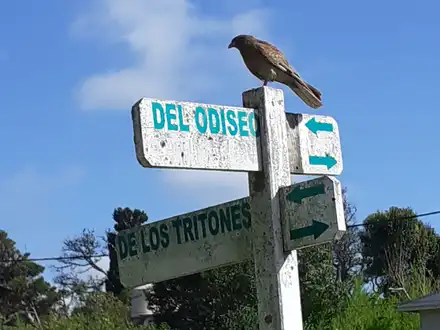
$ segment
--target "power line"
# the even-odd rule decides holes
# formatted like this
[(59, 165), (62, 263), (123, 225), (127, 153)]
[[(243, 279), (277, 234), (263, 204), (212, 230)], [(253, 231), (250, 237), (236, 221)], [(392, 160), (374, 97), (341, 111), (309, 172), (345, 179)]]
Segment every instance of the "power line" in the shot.
[[(408, 220), (416, 218), (420, 218), (433, 215), (437, 215), (440, 214), (440, 210), (431, 212), (425, 213), (423, 213), (415, 215), (403, 217), (396, 218), (396, 220)], [(360, 227), (369, 226), (367, 225), (372, 225), (375, 223), (370, 223), (364, 224), (366, 223), (360, 223), (362, 224), (357, 224), (346, 226), (349, 228)]]
[(0, 260), (0, 262), (24, 262), (29, 261), (33, 262), (40, 261), (55, 261), (72, 260), (76, 260), (90, 258), (94, 258), (105, 257), (109, 255), (107, 254), (100, 254), (96, 255), (76, 256), (52, 257), (46, 257), (34, 258), (14, 259)]
[[(76, 260), (88, 258), (95, 258), (108, 257), (108, 254), (99, 254), (97, 255), (78, 256), (50, 257), (31, 258), (21, 259), (14, 259), (0, 260), (0, 262), (23, 262), (30, 261), (28, 262), (50, 261), (57, 261), (72, 260)], [(440, 210), (436, 211), (418, 214), (411, 216), (401, 217), (395, 219), (397, 220), (408, 220), (416, 218), (420, 218), (440, 214)], [(374, 225), (374, 223), (361, 223), (347, 226), (347, 228), (364, 227), (370, 225)]]

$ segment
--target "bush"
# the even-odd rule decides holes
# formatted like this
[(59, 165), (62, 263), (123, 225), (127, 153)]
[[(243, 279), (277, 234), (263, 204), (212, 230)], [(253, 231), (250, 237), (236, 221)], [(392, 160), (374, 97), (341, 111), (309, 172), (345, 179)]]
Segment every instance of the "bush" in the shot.
[[(86, 298), (81, 307), (75, 309), (70, 317), (61, 317), (56, 315), (52, 315), (43, 320), (40, 329), (47, 330), (138, 330), (142, 329), (147, 330), (165, 330), (169, 327), (160, 326), (156, 327), (152, 326), (135, 325), (129, 321), (129, 307), (125, 305), (113, 295), (101, 292), (97, 292), (91, 294)], [(35, 330), (37, 327), (30, 325), (20, 325), (17, 327), (5, 327), (1, 329), (16, 330)]]
[(361, 281), (357, 281), (354, 289), (347, 302), (347, 307), (328, 324), (321, 324), (309, 330), (384, 330), (419, 330), (419, 316), (416, 314), (401, 313), (396, 311), (398, 300), (394, 297), (385, 299), (376, 293), (368, 293), (363, 289)]

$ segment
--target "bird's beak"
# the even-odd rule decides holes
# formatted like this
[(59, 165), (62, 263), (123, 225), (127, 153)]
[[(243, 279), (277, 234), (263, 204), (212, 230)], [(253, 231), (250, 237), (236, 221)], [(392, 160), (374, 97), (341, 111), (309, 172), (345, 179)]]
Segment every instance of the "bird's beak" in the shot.
[(228, 49), (235, 47), (234, 46), (232, 42), (231, 42), (228, 47)]

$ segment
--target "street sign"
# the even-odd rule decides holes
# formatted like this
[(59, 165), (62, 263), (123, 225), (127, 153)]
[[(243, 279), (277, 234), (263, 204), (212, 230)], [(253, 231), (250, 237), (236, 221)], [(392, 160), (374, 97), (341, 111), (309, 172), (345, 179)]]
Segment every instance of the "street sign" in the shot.
[(303, 114), (297, 114), (287, 113), (289, 154), (291, 173), (295, 174), (312, 175), (341, 175), (343, 168), (341, 148), (338, 125), (333, 117)]
[(250, 202), (248, 197), (185, 214), (122, 231), (116, 236), (116, 246), (121, 283), (130, 288), (144, 284), (157, 282), (187, 275), (252, 258), (252, 249), (249, 234), (251, 225)]
[(343, 170), (338, 128), (334, 118), (301, 114), (285, 114), (283, 91), (265, 86), (242, 93), (244, 108), (141, 98), (132, 108), (135, 147), (138, 161), (145, 167), (217, 170), (248, 172), (249, 197), (214, 206), (119, 232), (115, 239), (121, 283), (130, 288), (148, 283), (159, 282), (254, 258), (258, 309), (258, 325), (260, 330), (303, 329), (297, 253), (296, 249), (326, 242), (339, 237), (345, 228), (341, 186), (338, 180), (326, 176), (291, 186), (291, 174), (323, 175), (339, 175)]
[[(184, 102), (159, 100), (143, 98), (132, 107), (132, 114), (136, 155), (140, 164), (145, 167), (220, 170), (245, 172), (262, 171), (257, 109)], [(290, 170), (291, 174), (318, 175), (340, 175), (343, 169), (338, 127), (335, 120), (331, 117), (286, 113), (286, 120), (288, 127), (288, 143)]]
[(256, 117), (253, 109), (215, 105), (173, 101), (167, 101), (143, 98), (132, 107), (132, 114), (136, 155), (141, 165), (146, 167), (196, 169), (238, 171), (261, 171), (258, 130)]
[(340, 238), (346, 230), (346, 225), (344, 215), (342, 191), (341, 184), (337, 179), (328, 176), (324, 176), (319, 178), (295, 184), (281, 189), (281, 209), (284, 237), (284, 246), (286, 251), (303, 248), (331, 241)]

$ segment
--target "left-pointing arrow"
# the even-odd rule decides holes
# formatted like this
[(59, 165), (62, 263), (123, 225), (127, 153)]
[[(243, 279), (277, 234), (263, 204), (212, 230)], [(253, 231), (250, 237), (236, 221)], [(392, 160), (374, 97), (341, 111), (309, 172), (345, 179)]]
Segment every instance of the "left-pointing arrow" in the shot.
[(325, 194), (325, 188), (324, 184), (319, 184), (314, 186), (302, 188), (299, 186), (295, 187), (289, 194), (288, 192), (287, 198), (289, 201), (293, 201), (295, 203), (299, 204), (301, 203), (303, 199), (310, 197), (317, 196), (315, 195)]
[(329, 227), (329, 225), (325, 223), (319, 221), (313, 220), (312, 225), (305, 227), (297, 229), (294, 229), (290, 231), (290, 240), (294, 240), (302, 238), (309, 236), (314, 236), (314, 240), (320, 237)]
[(318, 131), (333, 132), (333, 126), (331, 123), (321, 122), (316, 121), (315, 116), (308, 121), (307, 122), (305, 125), (308, 129), (316, 135)]

